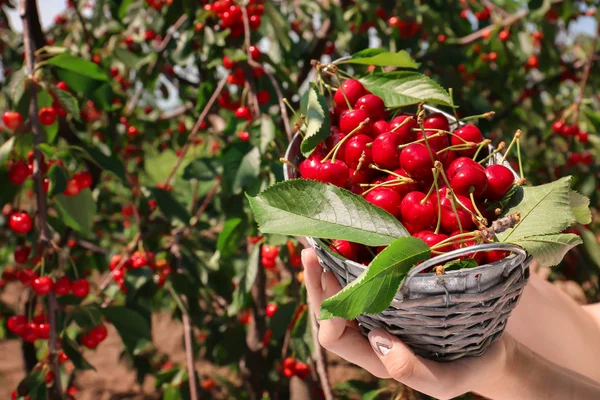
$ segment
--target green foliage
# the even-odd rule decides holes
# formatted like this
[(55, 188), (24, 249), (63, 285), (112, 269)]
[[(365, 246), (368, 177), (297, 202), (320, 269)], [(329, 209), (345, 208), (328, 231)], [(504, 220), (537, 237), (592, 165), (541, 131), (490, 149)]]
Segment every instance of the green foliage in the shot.
[(306, 156), (310, 155), (317, 145), (328, 137), (331, 127), (326, 99), (318, 93), (317, 86), (311, 83), (306, 102), (306, 108), (301, 111), (306, 116), (306, 126), (301, 145), (301, 151)]

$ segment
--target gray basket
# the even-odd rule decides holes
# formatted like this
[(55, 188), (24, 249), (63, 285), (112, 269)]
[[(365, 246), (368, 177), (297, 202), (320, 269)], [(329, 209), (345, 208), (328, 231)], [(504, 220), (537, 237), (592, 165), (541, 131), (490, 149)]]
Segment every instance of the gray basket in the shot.
[[(480, 356), (504, 331), (509, 315), (516, 306), (529, 277), (529, 265), (532, 259), (523, 248), (507, 244), (493, 243), (463, 248), (434, 257), (411, 269), (391, 305), (382, 313), (375, 315), (361, 314), (357, 320), (364, 336), (372, 329), (383, 328), (400, 338), (418, 354), (429, 359), (441, 361), (451, 361), (467, 356)], [(324, 269), (332, 272), (343, 287), (356, 278), (366, 269), (364, 265), (344, 258), (332, 251), (319, 239), (307, 238), (310, 245), (316, 252), (320, 263)], [(497, 262), (468, 269), (449, 271), (439, 276), (434, 273), (420, 273), (435, 266), (469, 253), (501, 249), (510, 252), (509, 256)], [(287, 150), (286, 158), (296, 165), (303, 159), (300, 150), (301, 136), (295, 135)], [(284, 175), (286, 180), (298, 178), (297, 170), (284, 164)], [(443, 113), (456, 128), (457, 121), (450, 115)], [(428, 112), (442, 112), (436, 108), (425, 106)], [(500, 163), (500, 157), (493, 157), (489, 163)]]

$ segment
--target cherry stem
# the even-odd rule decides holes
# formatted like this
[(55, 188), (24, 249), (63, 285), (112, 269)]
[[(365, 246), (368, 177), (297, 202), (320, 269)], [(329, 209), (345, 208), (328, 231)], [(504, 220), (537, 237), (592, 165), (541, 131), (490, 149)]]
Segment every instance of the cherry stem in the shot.
[(279, 160), (280, 162), (289, 166), (293, 168), (294, 170), (299, 171), (298, 167), (292, 163), (292, 162), (287, 159), (282, 157), (283, 158), (279, 158)]
[(445, 174), (442, 163), (439, 161), (434, 162), (434, 167), (438, 170), (445, 182), (448, 188), (448, 192), (451, 196), (450, 201), (451, 206), (456, 218), (461, 234), (463, 233), (462, 223), (461, 223), (454, 201), (456, 197)]
[(332, 161), (330, 162), (335, 162), (336, 157), (340, 147), (355, 133), (362, 129), (370, 122), (370, 118), (367, 118), (364, 120), (354, 129), (340, 140), (321, 162), (323, 163), (323, 162), (327, 161), (330, 156), (331, 156)]
[(461, 119), (462, 122), (472, 120), (481, 119), (485, 118), (486, 119), (491, 119), (495, 114), (495, 112), (494, 111), (490, 111), (485, 113), (477, 115), (469, 116)]
[(283, 98), (282, 100), (283, 102), (290, 110), (294, 115), (296, 118), (300, 119), (300, 115), (297, 112), (291, 105), (287, 99), (288, 98)]
[(516, 142), (517, 154), (518, 161), (519, 167), (520, 177), (523, 181), (525, 179), (523, 169), (522, 159), (521, 155), (520, 146), (520, 138), (518, 138)]
[(435, 167), (433, 168), (434, 172), (434, 178), (435, 176), (434, 183), (436, 192), (438, 209), (438, 217), (435, 230), (434, 233), (438, 234), (440, 229), (441, 223), (441, 197), (440, 197), (438, 181), (439, 173), (437, 173), (437, 169)]
[(349, 182), (356, 176), (363, 164), (365, 160), (366, 154), (364, 150), (363, 151), (359, 160), (357, 167), (354, 171), (354, 172), (348, 181)]
[(473, 142), (467, 142), (469, 143), (465, 144), (449, 146), (437, 152), (436, 153), (436, 154), (440, 154), (449, 151), (456, 151), (467, 150), (472, 149), (472, 148), (477, 146), (477, 144)]
[(507, 157), (510, 151), (517, 140), (521, 136), (522, 132), (522, 131), (518, 129), (514, 135), (503, 157), (500, 162), (500, 164), (504, 163), (506, 161), (506, 157)]
[(478, 208), (475, 201), (473, 191), (470, 191), (469, 196), (472, 204), (477, 214), (481, 220), (484, 226), (487, 225), (487, 220), (482, 214)]
[(397, 180), (388, 181), (373, 185), (374, 184), (360, 184), (361, 187), (367, 187), (371, 186), (370, 188), (361, 194), (364, 196), (373, 190), (381, 187), (390, 188), (402, 185), (407, 184), (413, 183), (412, 179), (403, 180), (399, 179)]
[(486, 139), (479, 144), (477, 149), (473, 157), (473, 160), (476, 160), (477, 157), (483, 148), (487, 146), (491, 143), (491, 140), (487, 139)]
[(430, 187), (426, 195), (421, 201), (420, 203), (423, 205), (426, 203), (433, 192), (434, 188), (437, 186), (436, 184), (438, 177), (439, 174), (437, 170), (438, 169), (432, 168), (433, 178), (434, 176), (434, 181)]
[(449, 88), (448, 90), (450, 98), (450, 102), (453, 113), (457, 124), (460, 128), (460, 120), (456, 111), (456, 108), (454, 104), (453, 95), (453, 88)]
[(350, 103), (348, 98), (347, 97), (343, 88), (342, 81), (339, 75), (339, 71), (337, 70), (336, 69), (335, 75), (339, 83), (339, 88), (338, 86), (337, 90), (341, 90), (343, 96), (347, 104), (349, 110), (353, 110), (352, 106)]
[(369, 168), (395, 176), (399, 178), (407, 178), (393, 171), (381, 168), (374, 164), (370, 164), (369, 167)]
[(400, 124), (392, 129), (391, 132), (395, 132), (398, 129), (405, 125), (410, 121), (414, 119), (414, 117), (413, 116), (409, 116), (403, 120)]
[(471, 232), (461, 233), (461, 234), (450, 237), (438, 243), (431, 247), (431, 249), (434, 249), (446, 246), (446, 245), (465, 242), (470, 240), (475, 239), (480, 236), (480, 231), (473, 231)]
[[(396, 148), (401, 149), (402, 149), (412, 144), (424, 142), (426, 140), (425, 137), (409, 143), (408, 143), (400, 145)], [(428, 140), (429, 139), (446, 135), (446, 132), (441, 130), (439, 130), (438, 133), (434, 134), (435, 135), (428, 136)]]
[(478, 162), (480, 164), (484, 164), (485, 162), (496, 154), (502, 151), (506, 147), (506, 143), (503, 141), (498, 144), (497, 148), (493, 151), (487, 156), (485, 158)]
[[(443, 130), (435, 128), (422, 128), (424, 129), (417, 128), (413, 128), (413, 131), (419, 131), (423, 130), (428, 131), (435, 131), (442, 132), (445, 134), (449, 135), (458, 139), (464, 143), (470, 143), (470, 142), (456, 134), (450, 131)], [(429, 137), (434, 137), (433, 135)]]
[(423, 119), (424, 111), (422, 108), (423, 103), (419, 103), (419, 109), (417, 115), (417, 120), (421, 129), (424, 141), (425, 144), (429, 154), (432, 164), (436, 165), (435, 164), (436, 160), (434, 156), (434, 153), (429, 143), (429, 140), (424, 129), (424, 124)]

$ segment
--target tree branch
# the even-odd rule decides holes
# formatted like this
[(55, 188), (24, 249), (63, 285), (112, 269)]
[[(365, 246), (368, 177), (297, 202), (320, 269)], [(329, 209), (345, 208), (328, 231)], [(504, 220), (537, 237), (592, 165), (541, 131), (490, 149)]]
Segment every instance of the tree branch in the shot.
[(590, 74), (594, 60), (594, 56), (598, 42), (600, 34), (600, 19), (597, 19), (596, 22), (597, 27), (596, 32), (591, 44), (591, 47), (588, 54), (585, 65), (584, 73), (580, 84), (579, 93), (575, 103), (573, 112), (572, 117), (572, 125), (578, 125), (580, 107), (583, 101), (585, 94), (585, 90)]
[(311, 330), (314, 349), (314, 356), (317, 372), (325, 398), (325, 400), (333, 400), (334, 398), (330, 381), (327, 368), (327, 361), (323, 349), (318, 340), (318, 335), (319, 327), (314, 312), (309, 308), (308, 312), (311, 324)]
[(307, 56), (303, 59), (305, 60), (298, 74), (296, 81), (297, 88), (301, 86), (307, 78), (312, 68), (311, 60), (315, 59), (320, 60), (325, 48), (327, 41), (333, 30), (333, 25), (330, 18), (326, 18), (312, 41), (312, 45)]

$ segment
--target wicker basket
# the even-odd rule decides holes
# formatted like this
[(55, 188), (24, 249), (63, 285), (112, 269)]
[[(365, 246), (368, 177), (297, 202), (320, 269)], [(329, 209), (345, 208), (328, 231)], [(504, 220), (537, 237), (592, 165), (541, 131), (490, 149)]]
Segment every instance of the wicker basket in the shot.
[[(467, 356), (479, 356), (503, 333), (508, 317), (517, 304), (529, 276), (529, 265), (532, 258), (522, 248), (507, 244), (494, 243), (474, 246), (457, 250), (434, 257), (411, 269), (391, 305), (382, 313), (375, 315), (362, 314), (357, 319), (363, 335), (376, 328), (384, 328), (401, 339), (421, 356), (440, 361), (451, 361)], [(307, 238), (311, 247), (315, 249), (320, 262), (324, 269), (332, 272), (343, 287), (358, 277), (364, 270), (365, 266), (342, 257), (332, 251), (319, 239)], [(510, 252), (509, 256), (497, 262), (468, 269), (449, 271), (439, 276), (433, 273), (420, 273), (430, 268), (469, 253), (480, 251), (501, 250)], [(296, 165), (301, 161), (300, 143), (301, 139), (297, 134), (287, 149), (286, 158)], [(297, 170), (284, 164), (285, 180), (297, 178)], [(444, 113), (454, 127), (458, 124), (451, 115)], [(499, 157), (491, 157), (489, 164), (500, 163)], [(425, 106), (428, 112), (442, 112), (432, 107)]]

